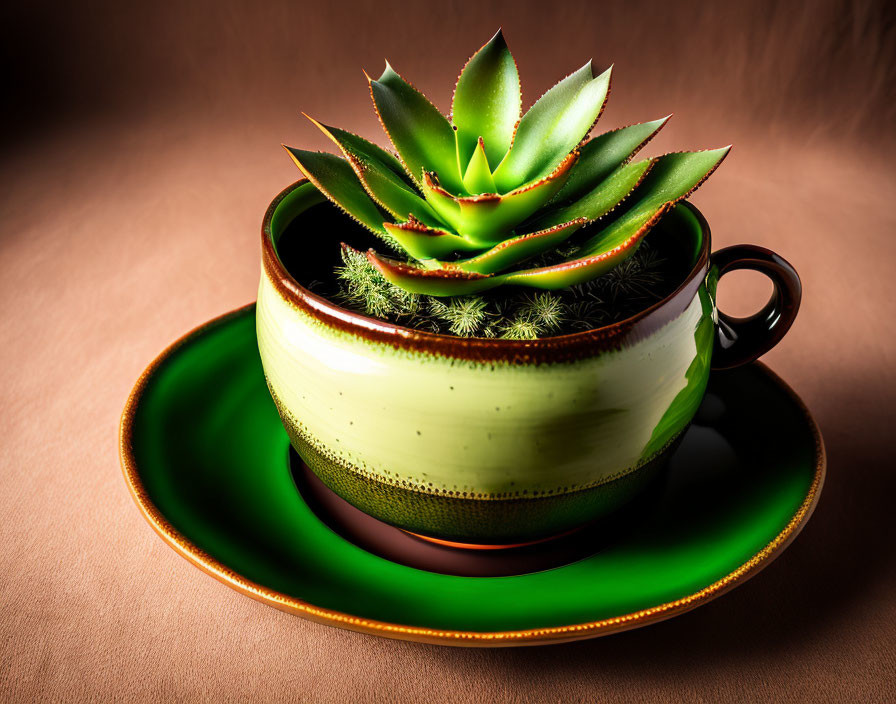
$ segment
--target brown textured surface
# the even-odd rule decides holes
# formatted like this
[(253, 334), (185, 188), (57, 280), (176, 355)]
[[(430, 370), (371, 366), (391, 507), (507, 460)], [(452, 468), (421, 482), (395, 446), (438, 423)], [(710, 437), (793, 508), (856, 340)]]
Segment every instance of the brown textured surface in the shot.
[[(894, 178), (893, 21), (880, 4), (862, 2), (746, 3), (741, 7), (657, 2), (465, 5), (372, 3), (269, 4), (262, 11), (237, 2), (201, 2), (176, 10), (144, 4), (113, 12), (111, 3), (2, 9), (0, 46), (16, 70), (4, 92), (8, 102), (0, 168), (0, 296), (2, 311), (0, 477), (0, 699), (409, 701), (734, 700), (893, 701), (896, 580), (889, 533), (895, 491), (889, 442), (894, 411)], [(518, 58), (528, 105), (555, 78), (593, 56), (598, 67), (617, 62), (613, 95), (601, 124), (609, 127), (677, 112), (648, 152), (736, 144), (732, 156), (694, 199), (712, 224), (716, 247), (743, 241), (772, 247), (797, 265), (805, 285), (803, 311), (782, 345), (764, 358), (808, 401), (825, 433), (829, 454), (828, 482), (815, 516), (791, 549), (756, 579), (712, 604), (670, 622), (592, 642), (540, 649), (476, 652), (382, 640), (309, 623), (242, 597), (196, 570), (162, 543), (140, 517), (121, 481), (116, 445), (118, 415), (133, 381), (158, 350), (195, 324), (254, 298), (258, 272), (258, 224), (267, 202), (297, 173), (277, 143), (324, 147), (324, 137), (299, 120), (299, 110), (378, 139), (378, 129), (359, 68), (377, 72), (384, 54), (445, 109), (457, 68), (499, 23)], [(722, 286), (722, 304), (735, 313), (747, 313), (769, 290), (746, 275), (732, 274)]]

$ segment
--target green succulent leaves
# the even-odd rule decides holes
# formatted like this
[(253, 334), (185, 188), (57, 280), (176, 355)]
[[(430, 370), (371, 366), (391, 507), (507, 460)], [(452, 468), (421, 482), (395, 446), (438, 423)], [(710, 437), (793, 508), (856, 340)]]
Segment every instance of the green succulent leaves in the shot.
[(572, 201), (582, 197), (600, 183), (622, 164), (626, 162), (653, 138), (668, 121), (671, 115), (659, 120), (633, 125), (608, 132), (591, 139), (579, 149), (579, 157), (566, 184), (558, 196), (559, 201)]
[(563, 80), (545, 93), (521, 119), (510, 149), (493, 175), (499, 191), (505, 192), (514, 188), (518, 185), (543, 176), (553, 168), (584, 139), (600, 115), (609, 92), (611, 68), (594, 79), (590, 62)]
[(283, 146), (306, 177), (315, 185), (320, 192), (354, 219), (377, 234), (385, 233), (382, 213), (367, 194), (348, 163), (344, 160), (331, 154), (296, 149)]
[(463, 176), (464, 187), (470, 194), (486, 194), (495, 192), (495, 184), (493, 179), (483, 138), (479, 137)]
[[(466, 63), (456, 84), (450, 122), (420, 93), (388, 65), (379, 79), (368, 81), (377, 114), (398, 156), (352, 133), (313, 121), (335, 144), (342, 156), (286, 148), (296, 164), (327, 198), (407, 257), (406, 262), (369, 251), (366, 258), (388, 281), (407, 292), (439, 296), (463, 296), (510, 284), (545, 289), (561, 289), (603, 275), (629, 258), (652, 227), (679, 201), (689, 196), (717, 167), (729, 149), (685, 152), (634, 162), (632, 158), (665, 124), (669, 117), (607, 132), (588, 140), (588, 134), (601, 114), (610, 90), (611, 69), (594, 76), (590, 62), (547, 91), (521, 118), (520, 75), (500, 31)], [(550, 265), (533, 265), (534, 259), (547, 256)], [(574, 254), (564, 257), (556, 254), (559, 247)]]
[(424, 178), (423, 193), (442, 219), (458, 233), (473, 244), (488, 247), (503, 241), (515, 227), (534, 214), (557, 194), (565, 183), (577, 155), (572, 153), (549, 175), (504, 195), (490, 194), (454, 197), (443, 188), (430, 173)]
[(585, 192), (580, 198), (548, 210), (539, 219), (536, 224), (544, 227), (582, 218), (593, 220), (603, 217), (616, 207), (642, 180), (655, 163), (655, 159), (620, 165), (589, 191)]
[(491, 40), (476, 53), (466, 64), (457, 82), (452, 105), (452, 120), (456, 129), (458, 162), (462, 165), (470, 162), (477, 144), (482, 144), (491, 171), (498, 165), (511, 146), (516, 125), (520, 118), (521, 96), (519, 76), (515, 62), (504, 40), (502, 32), (498, 31)]
[(419, 92), (394, 71), (388, 64), (378, 80), (370, 80), (369, 85), (376, 111), (387, 134), (395, 147), (411, 178), (419, 184), (426, 169), (435, 170), (450, 189), (456, 191), (462, 190), (462, 182), (456, 156), (456, 145), (453, 129), (448, 121), (423, 94)]
[(502, 271), (523, 260), (543, 253), (564, 243), (570, 236), (588, 221), (582, 218), (573, 221), (509, 239), (474, 257), (446, 264), (447, 268), (482, 274), (492, 274)]

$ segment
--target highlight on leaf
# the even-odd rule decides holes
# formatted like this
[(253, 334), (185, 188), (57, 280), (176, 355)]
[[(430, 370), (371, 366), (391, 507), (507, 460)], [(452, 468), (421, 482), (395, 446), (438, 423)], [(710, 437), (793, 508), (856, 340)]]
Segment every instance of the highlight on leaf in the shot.
[(516, 64), (504, 40), (503, 34), (500, 29), (465, 65), (458, 79), (452, 103), (452, 120), (457, 132), (457, 144), (458, 160), (460, 164), (469, 163), (478, 142), (486, 145), (485, 154), (490, 171), (496, 167), (510, 147), (516, 124), (520, 118), (521, 102), (520, 82)]
[(368, 82), (375, 109), (386, 132), (396, 149), (411, 178), (419, 184), (424, 169), (437, 171), (441, 180), (452, 189), (462, 189), (462, 182), (457, 162), (454, 132), (447, 120), (426, 97), (397, 74), (388, 63), (379, 79)]
[(580, 198), (598, 185), (622, 164), (626, 164), (636, 154), (662, 129), (671, 117), (670, 115), (659, 120), (616, 129), (593, 138), (579, 148), (579, 158), (569, 177), (566, 184), (557, 197), (558, 202), (572, 201)]
[(304, 176), (316, 186), (318, 190), (350, 216), (376, 234), (385, 234), (383, 214), (369, 197), (352, 169), (346, 161), (331, 154), (294, 149), (283, 145)]
[(408, 221), (400, 224), (384, 223), (384, 227), (396, 242), (413, 258), (420, 261), (449, 257), (457, 252), (474, 251), (478, 248), (457, 235), (443, 229), (431, 228), (412, 217)]
[(493, 176), (500, 191), (505, 192), (513, 189), (516, 184), (539, 178), (551, 170), (584, 139), (599, 117), (609, 92), (611, 68), (594, 78), (590, 62), (547, 91), (522, 118), (514, 136), (513, 143)]

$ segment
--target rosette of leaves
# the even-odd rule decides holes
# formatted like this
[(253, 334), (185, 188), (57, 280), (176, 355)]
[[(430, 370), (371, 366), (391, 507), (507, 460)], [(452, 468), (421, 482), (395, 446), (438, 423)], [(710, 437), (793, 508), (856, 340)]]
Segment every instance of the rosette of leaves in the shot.
[[(663, 127), (669, 117), (615, 130), (587, 139), (607, 101), (612, 68), (595, 76), (590, 62), (552, 87), (521, 117), (521, 94), (517, 66), (500, 31), (465, 64), (455, 87), (450, 120), (388, 64), (380, 78), (367, 78), (376, 112), (397, 153), (392, 153), (352, 133), (311, 120), (337, 145), (341, 155), (286, 148), (302, 172), (325, 196), (400, 254), (387, 257), (370, 249), (366, 258), (388, 281), (407, 292), (435, 296), (463, 296), (511, 284), (555, 291), (588, 281), (611, 271), (631, 257), (647, 233), (676, 203), (688, 197), (717, 167), (730, 148), (671, 154), (637, 161), (632, 157)], [(587, 224), (581, 242), (569, 248), (569, 239)]]

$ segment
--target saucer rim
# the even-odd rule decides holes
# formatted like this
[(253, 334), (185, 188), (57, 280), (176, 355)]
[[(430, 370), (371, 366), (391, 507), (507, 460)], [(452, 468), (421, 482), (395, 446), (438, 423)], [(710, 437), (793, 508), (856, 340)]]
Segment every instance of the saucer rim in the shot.
[(119, 455), (124, 478), (130, 493), (144, 518), (161, 538), (178, 553), (204, 572), (239, 592), (279, 609), (319, 623), (363, 633), (409, 641), (465, 647), (500, 647), (550, 644), (592, 638), (641, 627), (677, 616), (717, 598), (756, 575), (784, 551), (808, 522), (818, 502), (827, 469), (826, 449), (818, 424), (801, 398), (785, 381), (762, 362), (751, 362), (785, 392), (801, 411), (813, 437), (815, 448), (815, 467), (812, 481), (802, 502), (785, 527), (757, 553), (725, 576), (689, 595), (652, 607), (596, 621), (531, 629), (503, 631), (465, 631), (427, 628), (364, 618), (314, 605), (301, 599), (284, 594), (247, 579), (198, 547), (173, 527), (150, 498), (142, 482), (136, 457), (133, 451), (134, 419), (142, 397), (151, 379), (163, 363), (183, 346), (208, 329), (255, 309), (253, 302), (206, 321), (176, 339), (152, 360), (139, 377), (127, 399), (119, 425)]

